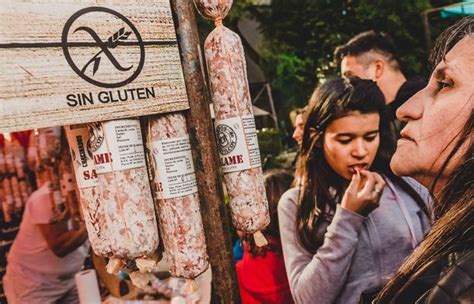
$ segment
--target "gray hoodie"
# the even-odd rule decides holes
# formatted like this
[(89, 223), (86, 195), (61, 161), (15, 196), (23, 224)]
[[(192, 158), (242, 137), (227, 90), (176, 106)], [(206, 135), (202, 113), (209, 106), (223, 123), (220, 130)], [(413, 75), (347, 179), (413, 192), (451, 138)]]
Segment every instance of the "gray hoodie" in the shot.
[[(378, 208), (371, 212), (367, 218), (337, 205), (334, 217), (325, 235), (323, 244), (314, 255), (305, 250), (298, 238), (296, 218), (298, 203), (298, 196), (299, 190), (295, 188), (288, 190), (279, 201), (278, 212), (281, 238), (286, 269), (293, 297), (296, 303), (342, 303), (346, 304), (357, 303), (362, 292), (385, 283), (390, 275), (394, 273), (404, 260), (421, 240), (428, 231), (430, 227), (428, 218), (412, 198), (399, 187), (385, 177), (387, 185), (384, 189)], [(429, 195), (426, 189), (411, 179), (406, 179), (425, 201), (429, 201)]]

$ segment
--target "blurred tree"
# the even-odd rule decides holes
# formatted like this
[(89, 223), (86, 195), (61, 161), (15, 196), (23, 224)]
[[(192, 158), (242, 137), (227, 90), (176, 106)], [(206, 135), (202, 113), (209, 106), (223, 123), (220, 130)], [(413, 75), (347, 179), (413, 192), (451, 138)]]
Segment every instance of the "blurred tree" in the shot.
[[(289, 111), (294, 108), (304, 106), (307, 102), (316, 84), (338, 73), (338, 69), (333, 65), (333, 52), (335, 47), (346, 42), (356, 34), (369, 30), (383, 31), (390, 35), (398, 47), (398, 54), (406, 76), (417, 75), (428, 77), (427, 54), (421, 11), (428, 9), (451, 4), (460, 0), (271, 0), (269, 5), (255, 5), (262, 1), (248, 0), (234, 0), (233, 6), (223, 23), (240, 35), (247, 55), (264, 69), (267, 78), (271, 83), (282, 130), (287, 129), (289, 135), (291, 126), (287, 123)], [(240, 31), (237, 24), (242, 16), (256, 19), (261, 25), (260, 29), (264, 37), (262, 44), (256, 48), (250, 45)], [(434, 13), (429, 15), (433, 39), (445, 28), (456, 20), (442, 20), (438, 13)], [(214, 27), (211, 23), (198, 18), (202, 41)]]
[(250, 9), (253, 15), (260, 23), (264, 41), (259, 50), (262, 58), (261, 62), (267, 75), (272, 81), (273, 88), (279, 91), (280, 95), (284, 100), (288, 109), (305, 105), (313, 89), (318, 82), (338, 72), (332, 61), (334, 48), (338, 45), (346, 42), (353, 36), (363, 31), (372, 29), (388, 33), (397, 45), (399, 53), (405, 73), (409, 75), (418, 74), (425, 75), (427, 71), (426, 59), (427, 55), (425, 45), (423, 27), (420, 15), (422, 11), (431, 7), (430, 0), (400, 0), (396, 1), (378, 0), (273, 0), (269, 6)]

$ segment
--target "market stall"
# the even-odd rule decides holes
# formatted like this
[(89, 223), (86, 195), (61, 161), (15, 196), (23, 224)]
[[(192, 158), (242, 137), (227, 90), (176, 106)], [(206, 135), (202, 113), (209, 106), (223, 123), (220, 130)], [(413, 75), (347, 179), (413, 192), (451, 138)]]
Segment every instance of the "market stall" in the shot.
[[(0, 64), (0, 133), (5, 133), (0, 160), (2, 219), (9, 223), (21, 210), (34, 187), (48, 183), (55, 222), (70, 217), (73, 230), (75, 221), (85, 223), (93, 252), (109, 273), (116, 277), (125, 276), (137, 296), (168, 298), (199, 302), (200, 277), (211, 266), (214, 300), (225, 303), (238, 303), (238, 289), (231, 253), (231, 245), (222, 185), (224, 180), (229, 195), (233, 224), (240, 230), (253, 235), (257, 244), (264, 245), (268, 241), (261, 232), (269, 222), (268, 209), (263, 185), (259, 151), (242, 47), (239, 37), (223, 26), (222, 21), (231, 7), (232, 1), (195, 1), (197, 9), (203, 16), (215, 20), (216, 28), (206, 40), (204, 51), (209, 73), (210, 94), (207, 90), (202, 70), (194, 4), (190, 1), (140, 0), (123, 3), (111, 0), (97, 1), (30, 1), (26, 3), (14, 0), (1, 3), (0, 50), (3, 60)], [(13, 140), (11, 134), (30, 129), (27, 149)], [(87, 302), (98, 300), (90, 288), (79, 288)], [(163, 254), (172, 280), (165, 281), (161, 275)], [(216, 121), (213, 127), (209, 108), (209, 95), (214, 103)], [(89, 282), (96, 276), (89, 271), (82, 274)]]

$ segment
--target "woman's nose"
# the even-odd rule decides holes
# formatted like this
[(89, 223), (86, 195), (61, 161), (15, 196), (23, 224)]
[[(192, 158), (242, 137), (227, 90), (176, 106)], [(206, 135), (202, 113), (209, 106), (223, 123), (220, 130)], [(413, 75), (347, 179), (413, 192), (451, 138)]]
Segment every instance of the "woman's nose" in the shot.
[(352, 155), (357, 158), (363, 158), (367, 155), (368, 151), (365, 144), (363, 140), (356, 140), (354, 144), (355, 144), (352, 151)]
[(402, 105), (398, 109), (396, 112), (396, 115), (398, 119), (404, 122), (407, 122), (411, 120), (416, 120), (421, 118), (423, 113), (423, 100), (429, 99), (429, 95), (425, 93), (427, 89), (425, 88), (418, 92), (409, 99)]

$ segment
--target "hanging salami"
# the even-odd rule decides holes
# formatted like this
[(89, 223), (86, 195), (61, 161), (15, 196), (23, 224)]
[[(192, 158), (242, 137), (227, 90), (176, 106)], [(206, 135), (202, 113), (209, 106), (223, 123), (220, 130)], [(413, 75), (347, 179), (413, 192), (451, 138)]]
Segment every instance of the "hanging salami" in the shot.
[(247, 78), (243, 47), (239, 36), (224, 26), (221, 21), (226, 15), (232, 4), (232, 0), (194, 0), (198, 11), (206, 18), (214, 20), (216, 27), (209, 35), (204, 43), (206, 61), (208, 69), (211, 93), (215, 111), (215, 128), (218, 147), (225, 184), (230, 198), (233, 222), (237, 229), (245, 232), (254, 234), (256, 244), (260, 246), (265, 245), (266, 241), (261, 232), (269, 223), (268, 205), (263, 181), (259, 149)]
[(29, 185), (25, 171), (25, 158), (26, 158), (24, 149), (19, 140), (15, 137), (15, 133), (7, 135), (4, 145), (4, 150), (6, 170), (9, 172), (11, 188), (15, 204), (15, 209), (18, 211), (22, 209), (31, 192), (31, 189)]
[[(21, 199), (23, 204), (21, 207), (23, 208), (28, 198), (32, 191), (31, 185), (30, 185), (26, 171), (27, 167), (26, 166), (26, 154), (25, 149), (19, 140), (15, 138), (12, 142), (11, 150), (14, 156), (14, 165), (19, 184)], [(16, 133), (12, 134), (16, 136)]]
[[(191, 148), (184, 115), (179, 113), (173, 113), (149, 118), (147, 122), (147, 145), (154, 175), (153, 183), (157, 202), (157, 211), (159, 219), (159, 225), (172, 276), (188, 279), (193, 279), (203, 272), (208, 268), (208, 258), (197, 190), (197, 184), (191, 152)], [(193, 282), (189, 281), (190, 291), (194, 291)]]
[(25, 149), (17, 137), (17, 133), (0, 134), (0, 201), (1, 203), (5, 221), (8, 222), (11, 220), (11, 214), (14, 213), (21, 214), (24, 206), (29, 196), (32, 191), (25, 171), (26, 169), (26, 160)]
[(3, 150), (5, 163), (4, 164), (5, 171), (9, 179), (10, 185), (11, 194), (13, 199), (14, 208), (18, 210), (21, 209), (23, 204), (22, 199), (20, 188), (16, 171), (14, 157), (15, 159), (15, 152), (13, 148), (15, 144), (13, 143), (13, 139), (11, 134), (4, 134), (4, 139), (5, 137)]
[(0, 147), (0, 201), (2, 204), (2, 209), (4, 220), (8, 224), (11, 220), (11, 213), (13, 210), (14, 204), (14, 200), (12, 194), (8, 172), (6, 168), (6, 162), (3, 150), (5, 140), (2, 140)]
[(65, 200), (61, 193), (59, 167), (62, 149), (61, 144), (61, 127), (50, 127), (46, 128), (38, 129), (35, 136), (35, 142), (37, 155), (35, 167), (38, 187), (40, 187), (47, 182), (48, 184), (53, 213), (53, 217), (52, 221), (55, 222), (62, 220), (66, 215), (66, 209)]
[(105, 206), (101, 202), (99, 198), (99, 191), (96, 171), (95, 171), (93, 158), (90, 152), (87, 148), (87, 144), (89, 140), (89, 129), (87, 124), (69, 126), (65, 128), (75, 174), (75, 178), (79, 192), (80, 203), (89, 238), (92, 248), (97, 255), (108, 256), (112, 254), (110, 238), (113, 237), (109, 232), (108, 228), (109, 222), (106, 217)]
[(103, 204), (105, 215), (108, 222), (107, 229), (112, 255), (116, 258), (125, 258), (132, 259), (145, 256), (152, 256), (158, 247), (158, 231), (153, 200), (147, 173), (144, 148), (139, 119), (123, 119), (104, 122), (100, 122), (89, 124), (90, 137), (87, 143), (88, 150), (92, 152), (99, 188), (99, 204)]

